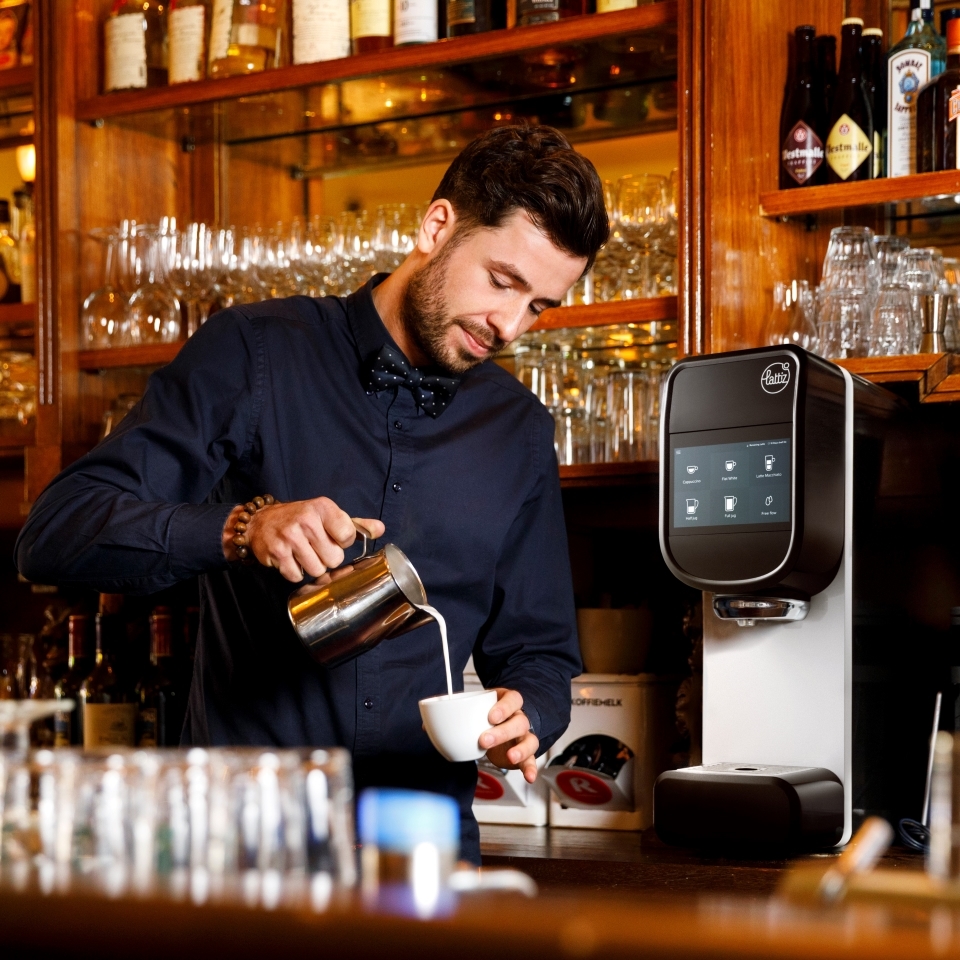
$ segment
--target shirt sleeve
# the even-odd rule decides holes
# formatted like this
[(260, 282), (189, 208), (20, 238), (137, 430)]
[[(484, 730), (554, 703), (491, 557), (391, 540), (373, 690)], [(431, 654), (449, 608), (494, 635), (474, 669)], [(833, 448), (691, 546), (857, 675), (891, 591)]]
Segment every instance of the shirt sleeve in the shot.
[(59, 475), (37, 499), (15, 545), (17, 569), (32, 582), (81, 582), (104, 592), (153, 593), (191, 576), (227, 565), (222, 552), (222, 530), (234, 504), (213, 502), (212, 492), (232, 463), (239, 459), (253, 438), (265, 364), (262, 329), (234, 309), (216, 314), (183, 348), (172, 363), (151, 375), (143, 398), (110, 436)]
[(570, 722), (571, 679), (582, 672), (565, 526), (558, 471), (553, 445), (553, 418), (538, 416), (534, 457), (539, 460), (539, 475), (534, 490), (513, 522), (503, 546), (496, 570), (493, 611), (474, 647), (474, 664), (485, 687), (503, 686), (519, 691), (534, 734), (540, 739), (538, 754), (542, 754), (559, 738)]

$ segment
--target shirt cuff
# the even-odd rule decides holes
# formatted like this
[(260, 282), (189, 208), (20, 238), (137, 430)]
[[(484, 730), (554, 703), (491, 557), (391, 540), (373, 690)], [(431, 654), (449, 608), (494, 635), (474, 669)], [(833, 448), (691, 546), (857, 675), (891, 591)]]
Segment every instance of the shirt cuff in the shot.
[(525, 698), (522, 710), (527, 717), (530, 724), (530, 730), (539, 740), (541, 732), (541, 720), (539, 712), (535, 706)]
[(184, 504), (177, 507), (170, 519), (169, 552), (174, 574), (187, 578), (198, 573), (227, 566), (227, 561), (223, 552), (223, 529), (235, 505), (223, 503), (209, 504)]

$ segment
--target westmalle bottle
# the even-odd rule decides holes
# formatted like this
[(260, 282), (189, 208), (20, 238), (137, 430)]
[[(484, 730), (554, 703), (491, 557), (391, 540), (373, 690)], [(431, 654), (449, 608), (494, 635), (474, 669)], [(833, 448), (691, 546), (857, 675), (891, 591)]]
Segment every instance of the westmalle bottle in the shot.
[(96, 654), (95, 665), (80, 687), (79, 696), (82, 718), (84, 747), (113, 746), (135, 746), (136, 707), (131, 691), (120, 679), (115, 664), (115, 656), (125, 638), (125, 625), (117, 604), (111, 601), (112, 595), (101, 595), (101, 611), (96, 618)]
[(85, 613), (70, 615), (68, 623), (68, 671), (56, 684), (53, 695), (57, 699), (72, 699), (75, 703), (75, 709), (54, 714), (54, 746), (83, 745), (82, 724), (82, 710), (79, 701), (80, 687), (94, 666), (94, 645), (92, 641), (90, 617)]
[(863, 72), (860, 52), (863, 21), (858, 18), (847, 18), (842, 21), (841, 40), (841, 61), (826, 145), (827, 183), (851, 182), (871, 179), (873, 175), (873, 125), (869, 102), (862, 80)]
[[(815, 69), (814, 73), (816, 94), (819, 101), (819, 109), (825, 126), (829, 121), (831, 115), (837, 78), (836, 71), (836, 37), (829, 35), (820, 35), (815, 38)], [(828, 130), (818, 131), (821, 140), (825, 140)]]
[(179, 745), (185, 712), (185, 691), (181, 685), (172, 650), (172, 620), (169, 608), (157, 607), (150, 618), (151, 661), (144, 676), (138, 684), (135, 693), (138, 708), (137, 731), (137, 746), (144, 747)]
[(878, 28), (868, 28), (863, 31), (862, 51), (864, 72), (863, 81), (870, 104), (874, 127), (873, 177), (877, 178), (885, 176), (886, 136), (886, 65), (883, 50), (883, 32)]
[[(947, 21), (947, 36), (948, 53), (945, 71), (938, 76), (921, 91), (917, 115), (917, 139), (918, 165), (922, 164), (922, 171), (960, 169), (960, 19), (953, 18)], [(932, 150), (932, 158), (927, 160), (925, 148)]]
[(819, 135), (823, 122), (814, 85), (813, 66), (815, 27), (801, 26), (795, 29), (795, 62), (792, 87), (787, 90), (781, 115), (780, 138), (780, 165), (779, 184), (781, 190), (823, 182), (824, 164), (824, 147)]

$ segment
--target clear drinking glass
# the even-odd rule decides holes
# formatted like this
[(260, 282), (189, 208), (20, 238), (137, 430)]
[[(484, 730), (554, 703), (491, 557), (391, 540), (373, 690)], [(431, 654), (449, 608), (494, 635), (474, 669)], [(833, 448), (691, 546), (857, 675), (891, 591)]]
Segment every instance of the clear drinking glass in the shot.
[(339, 229), (337, 246), (338, 262), (338, 284), (341, 295), (352, 293), (365, 284), (377, 271), (370, 226), (363, 213), (345, 212), (340, 218), (338, 224)]
[(375, 230), (373, 242), (376, 272), (392, 272), (396, 270), (413, 249), (416, 243), (421, 218), (418, 207), (401, 203), (380, 205), (377, 210)]
[(207, 318), (211, 304), (211, 292), (217, 280), (218, 264), (217, 233), (208, 225), (201, 222), (190, 222), (178, 229), (171, 217), (168, 225), (161, 224), (158, 240), (161, 261), (164, 267), (167, 282), (172, 292), (186, 306), (187, 322), (187, 336), (192, 336)]
[(960, 259), (952, 258), (943, 258), (944, 281), (949, 289), (948, 310), (944, 333), (944, 339), (947, 350), (954, 352), (960, 351)]
[(644, 298), (659, 295), (655, 255), (668, 233), (667, 196), (667, 179), (661, 176), (652, 174), (621, 177), (617, 184), (617, 209), (619, 229), (634, 252), (625, 267), (625, 276), (621, 290), (622, 299)]
[(89, 235), (101, 245), (103, 252), (103, 269), (100, 286), (88, 295), (83, 304), (81, 315), (81, 349), (100, 349), (114, 346), (119, 338), (126, 315), (128, 296), (121, 287), (120, 233), (115, 230), (92, 230)]
[(645, 370), (624, 369), (611, 371), (608, 381), (606, 460), (613, 462), (637, 461), (645, 459), (647, 445), (647, 433), (650, 424), (651, 400), (649, 380)]
[(879, 235), (874, 237), (878, 263), (880, 267), (880, 282), (884, 283), (893, 281), (901, 253), (910, 248), (909, 244), (905, 237), (893, 235)]
[(807, 281), (795, 280), (788, 284), (779, 282), (774, 285), (774, 307), (761, 333), (761, 345), (793, 344), (811, 351), (816, 349), (817, 330), (814, 318), (815, 310), (812, 292)]
[(222, 302), (225, 307), (262, 301), (268, 296), (268, 289), (260, 277), (258, 264), (259, 258), (260, 236), (256, 230), (248, 227), (230, 227), (231, 250), (228, 255), (225, 251), (226, 265), (220, 285)]
[(878, 293), (880, 280), (880, 270), (873, 232), (867, 227), (839, 227), (832, 230), (823, 266), (822, 278), (818, 296), (836, 292), (857, 295), (863, 300), (864, 315), (868, 316)]
[(182, 324), (179, 303), (167, 284), (160, 252), (159, 233), (157, 229), (138, 226), (133, 241), (135, 253), (135, 270), (138, 281), (137, 287), (130, 297), (126, 320), (126, 325), (121, 338), (124, 346), (129, 346), (147, 343), (164, 343), (175, 342), (180, 339)]
[(832, 359), (842, 359), (866, 355), (866, 336), (867, 316), (864, 306), (864, 299), (860, 294), (843, 291), (833, 291), (825, 294), (821, 300), (818, 313), (818, 348), (820, 355)]
[(924, 295), (934, 293), (938, 287), (942, 267), (931, 249), (910, 249), (901, 253), (895, 275), (895, 281), (904, 283), (910, 288), (913, 315), (912, 324), (912, 334), (908, 353), (918, 353), (922, 332), (921, 300)]
[(911, 291), (908, 285), (902, 282), (888, 282), (881, 286), (877, 303), (873, 311), (870, 331), (868, 355), (877, 356), (901, 355), (914, 352), (913, 345), (915, 340), (914, 327), (914, 310), (911, 299)]

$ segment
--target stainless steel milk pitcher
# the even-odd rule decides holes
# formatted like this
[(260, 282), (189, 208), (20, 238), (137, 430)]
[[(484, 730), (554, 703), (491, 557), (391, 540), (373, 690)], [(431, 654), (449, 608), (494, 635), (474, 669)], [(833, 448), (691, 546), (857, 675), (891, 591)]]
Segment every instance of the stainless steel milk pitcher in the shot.
[(432, 617), (416, 607), (427, 603), (425, 589), (413, 565), (398, 547), (390, 543), (376, 553), (369, 554), (370, 540), (359, 524), (354, 524), (363, 539), (363, 551), (358, 558), (317, 578), (313, 583), (299, 587), (288, 599), (288, 612), (293, 628), (315, 661), (325, 666), (334, 666), (371, 649), (385, 639), (397, 636), (432, 621)]

